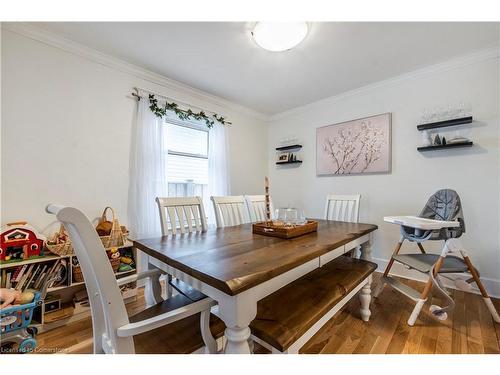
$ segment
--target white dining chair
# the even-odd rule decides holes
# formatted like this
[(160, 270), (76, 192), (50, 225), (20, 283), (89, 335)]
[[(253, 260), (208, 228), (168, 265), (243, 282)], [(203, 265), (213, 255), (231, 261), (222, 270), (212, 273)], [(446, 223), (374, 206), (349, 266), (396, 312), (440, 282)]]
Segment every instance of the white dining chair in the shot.
[[(63, 225), (68, 233), (81, 267), (89, 297), (93, 329), (93, 353), (105, 353), (109, 354), (142, 352), (151, 353), (169, 352), (182, 353), (198, 351), (205, 346), (207, 352), (214, 354), (217, 350), (217, 344), (212, 334), (211, 328), (218, 337), (224, 328), (222, 322), (210, 313), (210, 308), (216, 304), (214, 300), (208, 298), (195, 302), (180, 294), (166, 300), (161, 300), (159, 280), (160, 270), (153, 269), (116, 280), (105, 250), (91, 221), (79, 209), (51, 204), (46, 207), (47, 213), (54, 214)], [(145, 278), (154, 279), (157, 286), (155, 296), (157, 304), (132, 317), (128, 316), (119, 286)]]
[[(325, 220), (330, 220), (348, 222), (358, 223), (359, 219), (359, 210), (361, 195), (358, 194), (354, 195), (342, 195), (328, 194), (326, 200), (324, 216)], [(360, 250), (360, 246), (358, 246), (351, 250), (349, 254), (353, 257), (356, 257)]]
[[(245, 195), (245, 200), (246, 200), (251, 222), (255, 222), (266, 221), (266, 212), (265, 195)], [(273, 207), (272, 200), (270, 200), (270, 207), (271, 217), (273, 214)]]
[(213, 203), (217, 227), (219, 228), (244, 224), (250, 222), (249, 213), (247, 205), (244, 196), (212, 196), (211, 199)]
[(359, 210), (361, 195), (337, 195), (331, 194), (327, 196), (325, 208), (324, 215), (325, 220), (329, 220), (349, 222), (358, 223), (359, 219)]
[(156, 199), (159, 210), (163, 236), (171, 235), (188, 233), (197, 232), (205, 232), (207, 229), (207, 217), (206, 219), (202, 198), (198, 196), (194, 197), (170, 197), (166, 198), (158, 197)]
[[(194, 233), (206, 232), (208, 227), (202, 198), (198, 196), (194, 197), (157, 197), (156, 200), (158, 206), (160, 217), (162, 233), (163, 236)], [(205, 295), (178, 279), (173, 279), (171, 275), (167, 275), (167, 296), (171, 296), (173, 292), (172, 287), (185, 296), (194, 301), (202, 300), (207, 297)]]

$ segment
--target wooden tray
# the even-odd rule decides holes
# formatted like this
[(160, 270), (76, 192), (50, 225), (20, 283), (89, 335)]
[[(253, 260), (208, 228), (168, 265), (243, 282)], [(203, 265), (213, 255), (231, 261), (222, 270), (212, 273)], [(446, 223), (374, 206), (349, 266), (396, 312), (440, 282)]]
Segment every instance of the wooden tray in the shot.
[(259, 222), (252, 225), (253, 233), (263, 235), (289, 239), (304, 235), (312, 232), (316, 232), (318, 227), (318, 222), (313, 220), (308, 220), (305, 224), (294, 226), (286, 226), (282, 225), (280, 226), (273, 225), (272, 222)]

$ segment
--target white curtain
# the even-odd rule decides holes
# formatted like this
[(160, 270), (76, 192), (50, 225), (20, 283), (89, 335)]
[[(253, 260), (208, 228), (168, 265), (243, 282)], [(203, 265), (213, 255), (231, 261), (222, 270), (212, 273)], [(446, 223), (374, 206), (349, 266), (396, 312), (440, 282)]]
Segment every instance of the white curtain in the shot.
[(132, 145), (131, 149), (129, 193), (128, 216), (131, 235), (136, 238), (146, 238), (161, 235), (161, 229), (159, 215), (155, 199), (159, 196), (163, 197), (167, 196), (166, 161), (166, 144), (163, 120), (155, 116), (150, 110), (147, 95), (143, 95), (144, 98), (139, 101), (135, 125), (132, 135)]
[[(214, 196), (224, 196), (230, 194), (229, 173), (229, 169), (228, 150), (229, 152), (226, 126), (216, 122), (209, 132), (209, 151), (208, 155), (209, 159), (209, 166), (208, 187), (209, 197)], [(213, 210), (213, 205), (211, 201), (205, 205), (210, 207), (207, 213), (209, 217), (209, 223), (214, 224), (215, 222), (215, 216)]]

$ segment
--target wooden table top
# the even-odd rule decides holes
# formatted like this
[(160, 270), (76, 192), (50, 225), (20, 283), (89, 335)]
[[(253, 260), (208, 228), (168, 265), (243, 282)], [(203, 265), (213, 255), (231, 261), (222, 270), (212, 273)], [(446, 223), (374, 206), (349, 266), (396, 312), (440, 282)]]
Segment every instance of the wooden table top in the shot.
[(230, 295), (234, 295), (260, 284), (354, 240), (377, 229), (377, 225), (319, 220), (318, 231), (292, 239), (285, 239), (253, 234), (251, 224), (215, 229), (196, 233), (135, 240), (133, 242), (134, 246), (151, 256)]

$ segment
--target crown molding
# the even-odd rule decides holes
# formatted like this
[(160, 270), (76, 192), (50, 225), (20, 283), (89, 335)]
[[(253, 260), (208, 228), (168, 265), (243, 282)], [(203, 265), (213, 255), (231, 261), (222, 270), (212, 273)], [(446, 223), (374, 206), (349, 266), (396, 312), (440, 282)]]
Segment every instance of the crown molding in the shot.
[[(29, 23), (15, 22), (2, 22), (0, 28), (10, 31), (81, 57), (119, 71), (161, 86), (166, 89), (176, 90), (212, 105), (244, 114), (269, 123), (273, 122), (313, 108), (334, 100), (338, 100), (382, 88), (398, 84), (406, 80), (413, 79), (436, 73), (459, 68), (500, 57), (500, 46), (496, 46), (471, 53), (394, 77), (367, 85), (297, 107), (269, 116), (244, 106), (216, 96), (169, 78), (136, 65), (101, 52), (48, 31)], [(212, 110), (210, 107), (205, 110)]]
[[(264, 121), (268, 120), (268, 116), (252, 109), (219, 97), (210, 94), (162, 75), (133, 64), (60, 36), (56, 34), (33, 25), (29, 23), (17, 22), (3, 22), (0, 26), (4, 29), (37, 41), (84, 58), (94, 62), (158, 85), (171, 90), (176, 90), (212, 105), (220, 107), (227, 110), (232, 110), (258, 119)], [(216, 112), (209, 108), (204, 109)], [(170, 98), (176, 100), (176, 97)]]
[(282, 119), (330, 102), (335, 100), (339, 100), (359, 94), (365, 93), (373, 90), (395, 85), (404, 81), (424, 77), (428, 75), (455, 69), (497, 58), (500, 56), (500, 45), (499, 45), (448, 60), (444, 62), (432, 65), (377, 82), (351, 90), (307, 104), (287, 110), (277, 114), (268, 117), (268, 123)]

